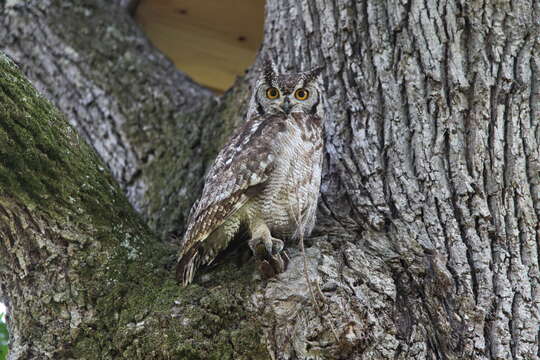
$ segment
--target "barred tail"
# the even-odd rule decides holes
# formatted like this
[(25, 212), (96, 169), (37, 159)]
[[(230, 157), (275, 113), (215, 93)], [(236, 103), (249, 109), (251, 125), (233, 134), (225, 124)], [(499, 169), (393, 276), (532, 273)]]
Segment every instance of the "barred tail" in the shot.
[(176, 269), (176, 276), (178, 281), (184, 286), (189, 285), (193, 280), (196, 271), (201, 264), (201, 255), (199, 252), (199, 246), (193, 246), (184, 254), (182, 256), (178, 262)]

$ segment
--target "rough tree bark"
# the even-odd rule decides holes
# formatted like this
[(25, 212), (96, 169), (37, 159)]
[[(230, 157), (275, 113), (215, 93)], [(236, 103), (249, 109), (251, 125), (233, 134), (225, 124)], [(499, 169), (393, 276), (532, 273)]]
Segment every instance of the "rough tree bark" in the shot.
[(151, 46), (123, 8), (103, 1), (45, 1), (29, 2), (10, 1), (2, 5), (0, 48), (17, 62), (35, 85), (54, 102), (97, 152), (142, 218), (134, 213), (102, 164), (50, 106), (38, 97), (5, 57), (0, 59), (0, 135), (5, 146), (0, 147), (0, 261), (1, 293), (10, 308), (11, 359), (41, 358), (334, 359), (533, 359), (539, 357), (540, 123), (538, 2), (520, 1), (474, 2), (444, 1), (268, 1), (262, 53), (271, 52), (282, 70), (324, 65), (327, 94), (326, 161), (316, 233), (306, 248), (307, 272), (314, 291), (309, 293), (301, 253), (293, 249), (288, 271), (267, 283), (253, 277), (254, 267), (250, 262), (238, 265), (228, 258), (199, 277), (197, 283), (183, 290), (176, 285), (168, 268), (174, 261), (174, 247), (158, 238), (181, 232), (186, 212), (200, 187), (205, 167), (241, 118), (256, 67), (220, 100), (175, 70), (169, 61)]
[(243, 117), (235, 110), (240, 106), (235, 91), (242, 92), (243, 85), (226, 95), (222, 101), (175, 69), (174, 65), (151, 45), (126, 11), (135, 2), (118, 0), (118, 7), (100, 2), (61, 1), (45, 0), (4, 5), (1, 18), (0, 48), (19, 64), (38, 89), (66, 115), (71, 123), (92, 146), (109, 167), (135, 209), (145, 217), (150, 225), (163, 236), (181, 231), (185, 217), (197, 195), (204, 169), (228, 134), (224, 129), (233, 128)]

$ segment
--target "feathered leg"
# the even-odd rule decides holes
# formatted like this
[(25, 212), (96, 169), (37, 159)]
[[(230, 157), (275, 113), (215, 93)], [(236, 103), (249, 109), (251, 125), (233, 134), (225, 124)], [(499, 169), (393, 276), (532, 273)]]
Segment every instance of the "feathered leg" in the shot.
[(251, 238), (248, 243), (250, 248), (254, 255), (260, 262), (259, 268), (262, 274), (269, 278), (270, 278), (286, 270), (289, 258), (285, 252), (282, 252), (285, 243), (282, 240), (272, 237), (268, 227), (262, 220), (256, 219), (250, 223), (249, 229), (250, 227)]

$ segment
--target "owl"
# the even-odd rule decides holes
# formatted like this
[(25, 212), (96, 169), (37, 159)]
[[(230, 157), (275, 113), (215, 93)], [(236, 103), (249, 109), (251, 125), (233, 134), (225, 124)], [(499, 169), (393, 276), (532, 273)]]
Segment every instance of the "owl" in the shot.
[(179, 282), (186, 285), (192, 282), (195, 272), (200, 266), (211, 264), (218, 254), (241, 232), (247, 233), (249, 247), (258, 260), (260, 271), (269, 278), (285, 270), (289, 259), (283, 250), (285, 241), (309, 235), (314, 225), (320, 184), (323, 150), (323, 93), (319, 82), (320, 67), (307, 72), (279, 74), (273, 62), (267, 58), (264, 62), (261, 76), (252, 95), (246, 121), (219, 153), (216, 159), (206, 176), (202, 195), (191, 209), (177, 265), (177, 275)]

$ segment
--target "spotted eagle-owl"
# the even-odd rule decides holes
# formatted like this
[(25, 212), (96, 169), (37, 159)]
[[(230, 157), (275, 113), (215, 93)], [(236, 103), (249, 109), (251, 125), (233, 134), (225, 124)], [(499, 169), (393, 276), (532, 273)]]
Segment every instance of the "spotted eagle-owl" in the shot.
[(185, 285), (189, 284), (199, 266), (210, 264), (221, 251), (225, 249), (241, 228), (246, 229), (250, 238), (248, 245), (259, 260), (260, 270), (267, 276), (272, 276), (284, 270), (289, 260), (283, 250), (285, 240), (309, 235), (314, 225), (320, 184), (323, 148), (323, 110), (322, 91), (319, 85), (319, 69), (293, 74), (278, 74), (272, 61), (265, 59), (263, 71), (252, 96), (246, 122), (220, 152), (206, 177), (202, 194), (191, 210), (177, 267), (177, 278)]

